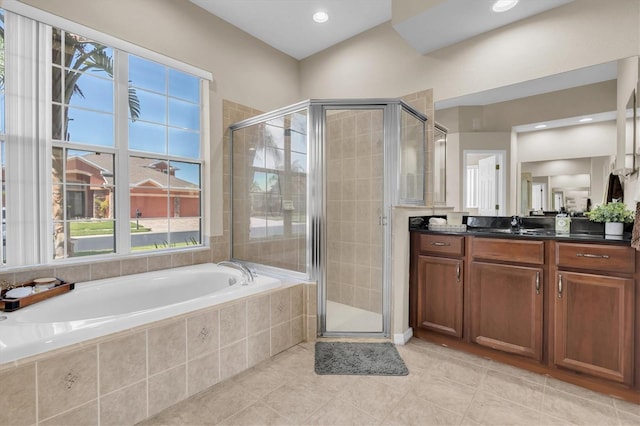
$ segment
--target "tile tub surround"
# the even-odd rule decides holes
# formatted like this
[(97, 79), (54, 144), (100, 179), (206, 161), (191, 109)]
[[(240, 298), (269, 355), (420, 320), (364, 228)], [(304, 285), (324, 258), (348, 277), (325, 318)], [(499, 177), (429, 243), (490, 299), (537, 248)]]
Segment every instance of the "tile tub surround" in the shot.
[(221, 381), (229, 378), (307, 339), (307, 330), (315, 331), (315, 306), (308, 305), (316, 299), (310, 293), (315, 292), (315, 285), (297, 284), (182, 315), (43, 354), (0, 365), (1, 396), (0, 425), (90, 424), (113, 425), (135, 424)]

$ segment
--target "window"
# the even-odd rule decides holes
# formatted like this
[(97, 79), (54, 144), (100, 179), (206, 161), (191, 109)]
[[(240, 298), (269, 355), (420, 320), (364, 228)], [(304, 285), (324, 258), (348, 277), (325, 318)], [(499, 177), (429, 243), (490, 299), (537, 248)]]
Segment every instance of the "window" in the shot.
[[(56, 28), (52, 28), (51, 84), (52, 188), (53, 255), (55, 259), (115, 252), (115, 216), (111, 207), (115, 198), (114, 172), (115, 124), (114, 103), (113, 50), (90, 39)], [(92, 146), (95, 150), (78, 149)]]
[[(201, 213), (200, 112), (200, 83), (198, 78), (133, 55), (128, 55), (128, 77), (130, 92), (136, 93), (139, 109), (130, 108), (128, 127), (129, 152), (130, 218), (136, 221), (136, 230), (131, 235), (131, 248), (138, 250), (186, 246), (201, 243)], [(150, 237), (146, 229), (150, 229), (154, 237)], [(141, 231), (139, 226), (142, 220), (144, 225)]]
[[(201, 122), (207, 107), (200, 93), (207, 93), (208, 73), (72, 23), (50, 26), (7, 11), (0, 11), (0, 157), (2, 165), (3, 261), (8, 266), (43, 263), (59, 259), (187, 247), (202, 244), (202, 211), (204, 193), (202, 183), (205, 132)], [(12, 116), (5, 137), (5, 23), (7, 35), (7, 108)], [(11, 233), (5, 241), (5, 210)], [(28, 10), (33, 9), (15, 2), (6, 2), (13, 7)], [(38, 11), (38, 16), (44, 15), (58, 23), (63, 20)]]

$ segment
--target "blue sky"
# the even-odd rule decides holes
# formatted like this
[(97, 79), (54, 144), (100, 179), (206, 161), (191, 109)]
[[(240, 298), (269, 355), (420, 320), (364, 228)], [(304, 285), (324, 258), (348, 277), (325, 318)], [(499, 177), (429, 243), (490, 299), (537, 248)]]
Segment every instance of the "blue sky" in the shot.
[[(129, 148), (133, 150), (148, 153), (198, 159), (200, 155), (200, 104), (199, 78), (168, 68), (164, 66), (129, 54), (129, 81), (136, 91), (140, 104), (140, 118), (134, 122), (129, 121)], [(69, 102), (69, 122), (68, 131), (70, 141), (100, 146), (113, 146), (114, 142), (114, 85), (112, 80), (105, 72), (89, 71), (79, 78), (77, 84), (84, 97), (74, 92)], [(199, 168), (182, 163), (176, 175), (182, 179), (195, 183), (199, 183)]]

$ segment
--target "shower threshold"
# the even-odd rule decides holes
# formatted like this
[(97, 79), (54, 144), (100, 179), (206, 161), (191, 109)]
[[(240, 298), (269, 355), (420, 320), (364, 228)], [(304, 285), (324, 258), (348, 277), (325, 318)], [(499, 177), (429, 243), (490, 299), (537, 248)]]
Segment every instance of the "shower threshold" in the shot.
[(382, 315), (374, 312), (328, 300), (326, 308), (326, 327), (328, 332), (359, 332), (380, 333), (383, 328)]

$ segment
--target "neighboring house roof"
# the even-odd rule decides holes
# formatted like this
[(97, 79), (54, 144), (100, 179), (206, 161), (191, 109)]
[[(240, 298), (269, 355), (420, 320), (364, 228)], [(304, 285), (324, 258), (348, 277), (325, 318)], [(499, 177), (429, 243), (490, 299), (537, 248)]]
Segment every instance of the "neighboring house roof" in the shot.
[[(179, 178), (172, 174), (168, 174), (163, 171), (166, 167), (167, 161), (161, 160), (138, 157), (129, 157), (129, 167), (130, 181), (133, 186), (149, 186), (150, 181), (161, 188), (167, 188), (167, 185), (172, 188), (198, 188), (198, 185)], [(101, 172), (109, 184), (113, 184), (112, 156), (108, 154), (89, 154), (77, 158), (97, 166), (101, 169)], [(179, 170), (174, 168), (173, 170)]]
[[(112, 173), (107, 169), (101, 165), (85, 157), (81, 156), (71, 156), (67, 160), (76, 159), (83, 162), (88, 165), (96, 171), (92, 173), (90, 172), (77, 170), (76, 173), (88, 174), (95, 175), (99, 175), (103, 182), (103, 184), (112, 184)], [(69, 166), (67, 162), (67, 172)]]

